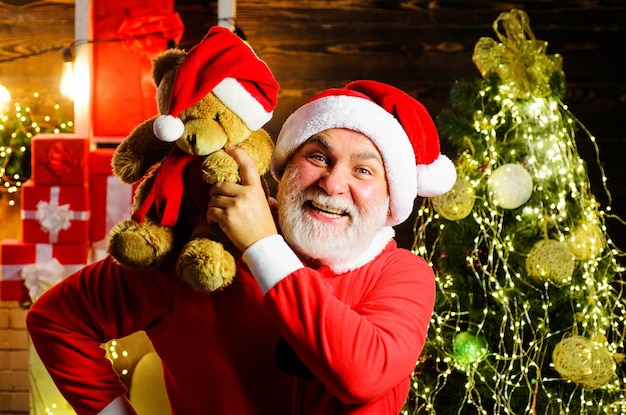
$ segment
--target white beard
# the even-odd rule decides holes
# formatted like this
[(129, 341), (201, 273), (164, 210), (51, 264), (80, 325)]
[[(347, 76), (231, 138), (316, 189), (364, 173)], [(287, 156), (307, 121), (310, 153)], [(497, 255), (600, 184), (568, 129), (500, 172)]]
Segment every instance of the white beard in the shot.
[[(360, 256), (385, 226), (389, 205), (389, 199), (388, 194), (378, 200), (371, 200), (366, 207), (359, 209), (351, 202), (339, 197), (328, 196), (323, 191), (313, 188), (302, 189), (298, 187), (298, 170), (287, 168), (278, 187), (277, 197), (278, 209), (278, 222), (283, 236), (287, 242), (302, 258), (306, 262), (311, 262), (316, 265), (330, 265), (339, 264)], [(348, 212), (350, 219), (347, 226), (320, 221), (307, 214), (306, 201), (313, 201), (321, 205)]]

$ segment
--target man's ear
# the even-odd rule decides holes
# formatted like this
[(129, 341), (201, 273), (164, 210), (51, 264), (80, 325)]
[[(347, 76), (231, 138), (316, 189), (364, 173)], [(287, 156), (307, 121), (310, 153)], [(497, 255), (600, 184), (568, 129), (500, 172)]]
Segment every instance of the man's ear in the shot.
[(388, 194), (389, 204), (389, 205), (387, 209), (387, 212), (385, 224), (387, 226), (395, 226), (395, 221), (392, 215), (391, 203), (391, 199), (389, 195)]

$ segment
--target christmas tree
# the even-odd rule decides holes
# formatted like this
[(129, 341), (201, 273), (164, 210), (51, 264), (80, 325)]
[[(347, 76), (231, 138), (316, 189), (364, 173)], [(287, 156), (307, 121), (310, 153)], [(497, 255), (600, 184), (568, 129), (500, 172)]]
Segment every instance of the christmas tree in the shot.
[[(619, 261), (624, 255), (609, 238), (604, 221), (610, 216), (610, 204), (603, 209), (592, 193), (586, 166), (578, 153), (576, 139), (596, 140), (564, 105), (565, 79), (559, 55), (546, 54), (547, 43), (534, 38), (526, 12), (514, 10), (500, 15), (493, 24), (498, 40), (486, 37), (476, 43), (473, 60), (482, 76), (476, 80), (457, 82), (450, 93), (450, 107), (441, 112), (436, 121), (441, 132), (459, 151), (455, 162), (459, 178), (450, 193), (423, 201), (415, 226), (415, 253), (430, 260), (437, 274), (437, 299), (424, 351), (413, 376), (413, 387), (404, 414), (626, 414), (626, 376), (623, 360), (625, 338), (624, 323), (625, 301)], [(603, 180), (603, 191), (610, 197)]]
[(39, 93), (33, 94), (34, 104), (15, 102), (5, 111), (0, 111), (0, 199), (6, 198), (11, 206), (19, 199), (19, 192), (21, 185), (31, 177), (31, 138), (40, 133), (68, 133), (73, 132), (73, 122), (64, 119), (59, 103), (54, 105), (52, 115), (40, 114)]

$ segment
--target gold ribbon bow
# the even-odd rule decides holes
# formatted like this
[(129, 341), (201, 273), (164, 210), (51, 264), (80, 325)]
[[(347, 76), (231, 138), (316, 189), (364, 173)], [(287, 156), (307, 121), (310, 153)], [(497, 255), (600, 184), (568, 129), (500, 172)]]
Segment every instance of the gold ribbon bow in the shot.
[(530, 27), (528, 15), (522, 10), (513, 9), (509, 12), (502, 12), (493, 24), (493, 28), (501, 43), (496, 42), (493, 38), (486, 37), (480, 38), (475, 47), (472, 59), (483, 77), (494, 72), (501, 78), (503, 85), (508, 87), (515, 98), (526, 99), (532, 96), (537, 97), (545, 97), (551, 93), (550, 78), (555, 71), (562, 71), (562, 58), (559, 54), (551, 55), (546, 55), (547, 42), (536, 39)]

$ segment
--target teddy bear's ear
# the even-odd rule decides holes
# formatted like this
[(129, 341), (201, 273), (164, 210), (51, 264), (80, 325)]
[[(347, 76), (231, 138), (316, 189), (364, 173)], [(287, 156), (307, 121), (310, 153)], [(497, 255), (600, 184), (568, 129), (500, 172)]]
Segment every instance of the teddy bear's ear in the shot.
[(187, 54), (186, 52), (180, 49), (175, 49), (173, 48), (166, 51), (161, 55), (153, 60), (152, 71), (152, 76), (157, 86), (160, 84), (166, 74), (173, 69), (177, 69), (181, 65)]

